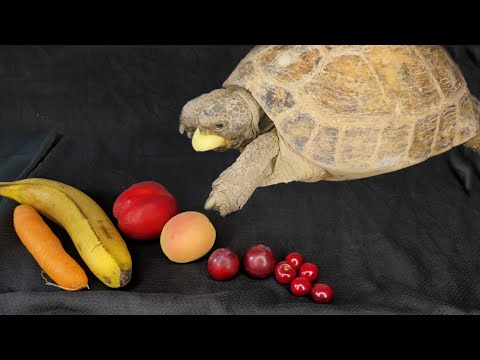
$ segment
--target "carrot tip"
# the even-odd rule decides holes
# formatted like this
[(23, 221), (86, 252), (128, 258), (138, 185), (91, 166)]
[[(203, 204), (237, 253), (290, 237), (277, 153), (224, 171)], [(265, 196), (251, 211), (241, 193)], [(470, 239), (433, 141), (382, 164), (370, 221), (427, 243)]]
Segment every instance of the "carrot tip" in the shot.
[(45, 285), (52, 286), (59, 288), (63, 290), (70, 291), (77, 291), (82, 289), (86, 287), (88, 289), (90, 289), (88, 285), (88, 284), (83, 285), (76, 288), (69, 288), (58, 285), (51, 282), (44, 276), (44, 271), (42, 271), (41, 274), (42, 277), (45, 281)]

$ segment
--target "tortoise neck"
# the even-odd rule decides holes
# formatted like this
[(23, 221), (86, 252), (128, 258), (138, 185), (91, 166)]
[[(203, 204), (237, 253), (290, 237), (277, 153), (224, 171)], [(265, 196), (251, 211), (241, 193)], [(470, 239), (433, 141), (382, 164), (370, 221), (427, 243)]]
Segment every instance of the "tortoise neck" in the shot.
[(250, 92), (246, 91), (247, 90), (238, 87), (235, 91), (247, 104), (250, 110), (252, 117), (251, 119), (253, 128), (255, 133), (255, 137), (257, 137), (259, 133), (259, 123), (261, 118), (264, 114), (263, 111), (257, 102), (253, 97)]

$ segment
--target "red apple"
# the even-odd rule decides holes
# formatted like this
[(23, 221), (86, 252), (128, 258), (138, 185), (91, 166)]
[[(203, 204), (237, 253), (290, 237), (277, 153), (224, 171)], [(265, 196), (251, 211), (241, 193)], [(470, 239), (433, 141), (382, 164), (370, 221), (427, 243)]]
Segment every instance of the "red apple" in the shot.
[(153, 181), (145, 181), (133, 185), (120, 194), (116, 200), (113, 207), (113, 215), (117, 220), (120, 231), (128, 237), (135, 240), (147, 240), (158, 239), (165, 224), (174, 216), (178, 213), (178, 205), (174, 196), (162, 185)]

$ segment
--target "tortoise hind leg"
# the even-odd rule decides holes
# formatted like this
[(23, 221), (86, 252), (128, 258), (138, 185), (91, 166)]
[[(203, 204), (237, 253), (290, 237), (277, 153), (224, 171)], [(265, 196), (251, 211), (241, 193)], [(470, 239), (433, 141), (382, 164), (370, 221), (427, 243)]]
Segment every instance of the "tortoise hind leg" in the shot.
[[(476, 136), (465, 143), (464, 144), (465, 146), (470, 148), (474, 150), (478, 153), (480, 154), (480, 131), (479, 131)], [(476, 105), (476, 109), (475, 114), (476, 112), (479, 121), (480, 123), (480, 103), (476, 98), (472, 98), (474, 99), (474, 104)]]
[(475, 137), (463, 144), (465, 146), (474, 150), (478, 153), (480, 154), (480, 133), (478, 133)]

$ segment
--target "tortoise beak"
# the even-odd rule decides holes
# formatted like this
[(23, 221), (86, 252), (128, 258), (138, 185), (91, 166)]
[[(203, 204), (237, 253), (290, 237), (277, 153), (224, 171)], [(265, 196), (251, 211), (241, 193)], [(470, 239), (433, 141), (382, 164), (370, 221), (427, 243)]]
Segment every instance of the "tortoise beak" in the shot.
[(223, 146), (227, 143), (224, 138), (216, 135), (205, 135), (201, 134), (200, 130), (198, 127), (193, 136), (192, 141), (192, 145), (195, 151), (199, 152), (203, 152), (215, 149)]

